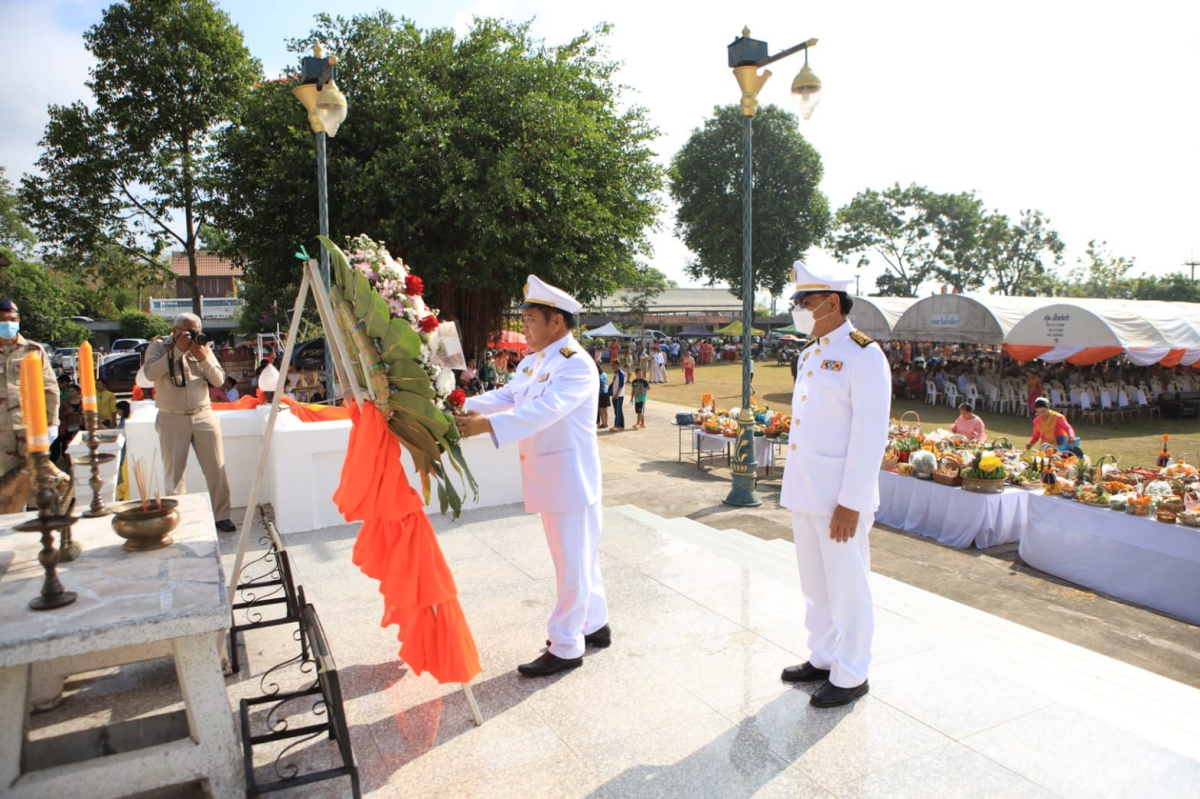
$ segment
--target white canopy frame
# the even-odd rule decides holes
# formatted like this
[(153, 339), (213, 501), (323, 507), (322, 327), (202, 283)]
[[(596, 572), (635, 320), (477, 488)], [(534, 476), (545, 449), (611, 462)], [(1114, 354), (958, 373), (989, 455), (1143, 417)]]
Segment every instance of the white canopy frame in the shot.
[(1172, 349), (1200, 349), (1200, 328), (1193, 325), (1173, 303), (1098, 299), (1079, 299), (1057, 298), (1052, 304), (1040, 299), (1041, 305), (1012, 327), (1005, 339), (1005, 343), (1016, 346), (1045, 346), (1057, 348), (1082, 348), (1113, 347), (1143, 352), (1143, 356), (1134, 356), (1135, 363), (1158, 355), (1151, 363), (1161, 360)]
[(887, 341), (896, 339), (894, 332), (894, 326), (907, 309), (917, 302), (918, 298), (894, 297), (875, 297), (853, 296), (853, 308), (849, 316), (854, 327), (874, 339)]
[(898, 340), (969, 344), (1005, 344), (1011, 331), (1031, 313), (1046, 305), (1046, 298), (995, 296), (978, 296), (955, 294), (938, 294), (917, 300), (908, 308), (894, 325), (892, 337)]

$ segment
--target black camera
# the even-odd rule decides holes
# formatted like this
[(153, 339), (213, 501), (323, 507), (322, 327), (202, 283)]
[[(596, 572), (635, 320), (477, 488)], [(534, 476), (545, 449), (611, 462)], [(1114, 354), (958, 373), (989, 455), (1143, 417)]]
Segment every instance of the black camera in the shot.
[(193, 343), (203, 345), (207, 344), (209, 340), (206, 334), (201, 331), (193, 330), (186, 330), (185, 333), (191, 338)]

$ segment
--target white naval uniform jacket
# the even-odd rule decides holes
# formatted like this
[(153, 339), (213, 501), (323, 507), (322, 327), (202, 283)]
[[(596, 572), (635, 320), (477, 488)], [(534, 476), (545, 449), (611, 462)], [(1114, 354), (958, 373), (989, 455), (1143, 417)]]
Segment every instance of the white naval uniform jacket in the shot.
[(514, 442), (518, 445), (526, 512), (560, 512), (585, 508), (601, 501), (601, 470), (596, 431), (599, 376), (595, 361), (569, 335), (520, 361), (514, 378), (501, 388), (467, 399), (465, 409), (489, 415), (494, 443), (498, 448)]
[(883, 350), (848, 322), (812, 343), (800, 352), (792, 405), (792, 424), (779, 504), (795, 512), (831, 517), (838, 504), (862, 514), (873, 513), (879, 506), (878, 473), (887, 441), (891, 396), (891, 379)]

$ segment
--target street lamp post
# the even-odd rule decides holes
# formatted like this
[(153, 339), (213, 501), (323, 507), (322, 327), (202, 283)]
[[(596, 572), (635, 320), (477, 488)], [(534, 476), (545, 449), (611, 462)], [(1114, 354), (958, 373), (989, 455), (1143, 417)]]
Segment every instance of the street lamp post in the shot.
[[(316, 138), (319, 227), (321, 236), (329, 237), (326, 152), (327, 136), (334, 137), (347, 115), (347, 103), (334, 78), (337, 59), (335, 55), (325, 56), (323, 47), (319, 43), (313, 47), (313, 56), (304, 58), (302, 63), (301, 82), (292, 92), (308, 112), (308, 120)], [(330, 331), (326, 331), (325, 366), (327, 401), (335, 386), (330, 335)], [(324, 247), (320, 247), (320, 271), (326, 288), (330, 288), (330, 274), (329, 255)]]
[(744, 28), (741, 36), (728, 45), (728, 62), (742, 91), (741, 108), (743, 119), (742, 195), (743, 199), (743, 337), (742, 402), (734, 463), (732, 467), (732, 487), (724, 503), (738, 506), (757, 506), (763, 503), (755, 490), (757, 470), (754, 441), (755, 417), (750, 407), (751, 393), (751, 359), (750, 332), (752, 327), (754, 291), (752, 263), (752, 150), (753, 120), (758, 108), (757, 96), (772, 73), (768, 69), (759, 75), (759, 69), (797, 52), (805, 51), (805, 64), (792, 83), (792, 93), (799, 99), (801, 115), (807, 121), (819, 99), (821, 84), (807, 64), (807, 50), (818, 42), (814, 38), (769, 57), (767, 42), (749, 38), (749, 28)]

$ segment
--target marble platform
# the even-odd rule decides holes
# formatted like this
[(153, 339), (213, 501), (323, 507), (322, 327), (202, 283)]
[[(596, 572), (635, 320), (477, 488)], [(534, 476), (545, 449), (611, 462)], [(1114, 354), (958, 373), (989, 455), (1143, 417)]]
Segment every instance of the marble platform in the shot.
[[(779, 670), (805, 658), (792, 546), (710, 528), (686, 518), (665, 520), (634, 507), (605, 507), (602, 559), (614, 632), (612, 648), (587, 652), (584, 668), (545, 680), (521, 679), (514, 668), (539, 654), (554, 595), (554, 573), (538, 518), (510, 506), (469, 511), (459, 522), (432, 517), (479, 647), (484, 670), (473, 685), (486, 722), (476, 729), (460, 687), (415, 676), (396, 659), (395, 631), (378, 628), (382, 605), (375, 585), (351, 563), (355, 525), (293, 534), (287, 540), (299, 581), (322, 617), (339, 669), (365, 794), (380, 797), (633, 797), (864, 796), (1195, 797), (1200, 783), (1200, 691), (878, 575), (873, 576), (878, 625), (870, 695), (848, 709), (818, 710), (807, 704), (811, 688), (780, 683)], [(260, 678), (296, 647), (285, 629), (248, 632), (243, 674), (228, 679), (231, 706), (260, 690)], [(74, 713), (92, 713), (134, 674), (101, 675), (75, 685)], [(126, 716), (174, 706), (168, 678), (157, 695), (123, 707)], [(290, 791), (290, 797), (348, 796), (344, 779)], [(329, 766), (332, 746), (322, 739), (306, 747), (306, 767)], [(68, 704), (36, 719), (35, 737), (63, 724)], [(222, 539), (228, 570), (236, 541)], [(170, 673), (145, 663), (152, 678)]]

